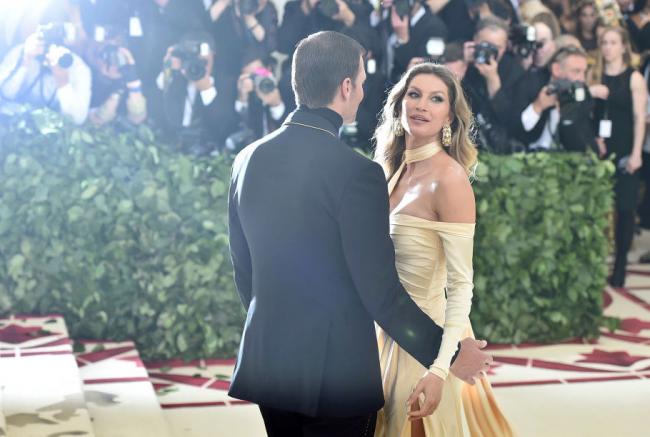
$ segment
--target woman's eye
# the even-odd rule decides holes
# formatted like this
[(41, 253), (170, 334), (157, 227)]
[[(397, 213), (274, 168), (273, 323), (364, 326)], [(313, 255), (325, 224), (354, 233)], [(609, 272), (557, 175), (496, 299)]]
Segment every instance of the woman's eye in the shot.
[(433, 102), (440, 103), (444, 101), (442, 97), (440, 96), (434, 96), (432, 99)]
[(408, 96), (412, 98), (417, 98), (419, 96), (417, 92), (412, 91), (408, 93)]

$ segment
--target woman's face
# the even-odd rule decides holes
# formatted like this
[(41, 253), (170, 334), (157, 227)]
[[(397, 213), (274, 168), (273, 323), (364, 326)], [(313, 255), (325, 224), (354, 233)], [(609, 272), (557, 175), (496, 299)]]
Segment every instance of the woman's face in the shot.
[(602, 35), (601, 46), (601, 50), (604, 60), (609, 63), (618, 60), (622, 58), (625, 52), (625, 47), (622, 40), (621, 36), (617, 32), (613, 31), (609, 31)]
[(539, 48), (535, 51), (534, 62), (537, 67), (542, 67), (546, 65), (556, 50), (556, 47), (551, 29), (545, 23), (535, 23), (536, 37), (538, 44), (540, 44)]
[(450, 102), (448, 89), (444, 82), (434, 74), (419, 74), (413, 78), (408, 86), (401, 105), (401, 122), (406, 133), (417, 139), (432, 141), (438, 138), (444, 124), (450, 123)]
[(589, 31), (593, 31), (597, 25), (598, 17), (597, 13), (595, 9), (592, 5), (588, 5), (581, 8), (578, 18), (580, 23), (581, 30)]

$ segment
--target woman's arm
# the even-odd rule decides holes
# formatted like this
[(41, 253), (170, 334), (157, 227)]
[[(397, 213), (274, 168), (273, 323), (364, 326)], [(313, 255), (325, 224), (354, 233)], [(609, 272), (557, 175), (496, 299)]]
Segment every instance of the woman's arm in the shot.
[(430, 369), (431, 372), (444, 379), (448, 376), (451, 360), (457, 349), (459, 341), (466, 336), (466, 332), (469, 326), (469, 317), (473, 292), (473, 243), (475, 216), (475, 198), (467, 174), (460, 165), (455, 164), (446, 173), (436, 187), (434, 205), (438, 221), (446, 222), (437, 230), (442, 242), (446, 260), (447, 274), (447, 301), (445, 312), (444, 334), (439, 354)]
[(632, 73), (630, 84), (633, 103), (634, 137), (633, 148), (628, 165), (627, 170), (632, 173), (640, 168), (642, 164), (642, 148), (645, 137), (646, 109), (648, 95), (644, 78), (638, 71)]

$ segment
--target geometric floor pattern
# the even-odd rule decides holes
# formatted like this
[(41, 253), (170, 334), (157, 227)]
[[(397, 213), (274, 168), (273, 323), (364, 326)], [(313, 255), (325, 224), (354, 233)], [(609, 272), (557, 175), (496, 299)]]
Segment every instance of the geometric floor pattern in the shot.
[[(493, 345), (489, 348), (496, 361), (489, 374), (498, 401), (519, 436), (532, 437), (633, 437), (650, 436), (650, 265), (630, 265), (626, 289), (606, 289), (605, 294), (605, 314), (622, 318), (621, 328), (612, 333), (603, 330), (601, 338), (594, 342), (572, 341), (550, 345)], [(226, 360), (211, 360), (190, 363), (170, 362), (148, 364), (148, 369), (166, 417), (176, 436), (220, 436), (257, 437), (265, 435), (262, 421), (255, 406), (229, 398), (226, 392), (234, 362)]]
[[(265, 434), (257, 406), (228, 397), (227, 393), (235, 360), (202, 360), (187, 363), (177, 359), (143, 364), (133, 343), (81, 342), (74, 353), (63, 318), (57, 315), (41, 316), (17, 316), (0, 320), (0, 437), (63, 437), (67, 436), (104, 437), (261, 437)], [(493, 386), (497, 400), (519, 437), (650, 437), (650, 265), (630, 264), (625, 289), (605, 289), (605, 314), (620, 318), (622, 323), (616, 332), (602, 331), (598, 341), (588, 342), (578, 340), (549, 345), (490, 345), (489, 350), (496, 360), (488, 375)], [(650, 248), (650, 233), (646, 233), (646, 243), (641, 246)]]

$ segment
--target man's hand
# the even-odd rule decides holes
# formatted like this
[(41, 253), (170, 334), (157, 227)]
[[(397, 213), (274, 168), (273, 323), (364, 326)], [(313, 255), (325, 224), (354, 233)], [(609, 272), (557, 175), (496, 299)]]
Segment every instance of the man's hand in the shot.
[(346, 27), (350, 27), (354, 24), (356, 17), (345, 1), (341, 0), (336, 0), (338, 7), (338, 13), (333, 16), (332, 15), (332, 19), (339, 21), (345, 24)]
[(558, 104), (558, 99), (556, 94), (548, 94), (548, 86), (544, 86), (540, 91), (536, 99), (533, 103), (533, 108), (537, 114), (541, 114), (545, 110)]
[(465, 338), (461, 343), (460, 351), (456, 359), (450, 369), (453, 374), (460, 379), (474, 386), (476, 379), (481, 378), (481, 373), (488, 371), (493, 360), (493, 357), (482, 351), (487, 345), (486, 340), (477, 340), (470, 338)]
[(237, 86), (238, 90), (238, 100), (244, 103), (248, 102), (249, 97), (250, 93), (254, 90), (255, 86), (249, 74), (241, 74), (238, 80)]
[(394, 5), (391, 9), (391, 24), (396, 35), (400, 43), (404, 44), (408, 43), (409, 39), (409, 19), (408, 15), (404, 17), (400, 17), (397, 13)]
[(609, 95), (609, 89), (606, 85), (600, 84), (596, 84), (598, 85), (593, 85), (589, 87), (590, 94), (594, 97), (600, 99), (607, 100)]
[[(444, 384), (444, 380), (434, 374), (427, 371), (418, 383), (413, 392), (407, 401), (407, 405), (409, 410), (408, 416), (411, 421), (417, 420), (432, 414), (438, 406), (441, 400)], [(418, 405), (418, 401), (421, 394), (424, 394), (424, 401), (417, 410), (415, 409)]]
[(182, 65), (182, 63), (180, 59), (172, 55), (173, 50), (173, 46), (172, 46), (168, 48), (165, 56), (163, 62), (166, 66), (169, 63), (170, 68), (173, 70), (180, 70)]
[(638, 154), (632, 153), (626, 165), (626, 170), (629, 174), (633, 174), (634, 173), (639, 169), (641, 168), (642, 164), (642, 158), (640, 154)]
[(45, 48), (43, 40), (39, 36), (37, 33), (32, 34), (26, 39), (23, 50), (23, 58), (22, 63), (26, 66), (32, 63), (38, 56), (42, 56), (45, 52)]

